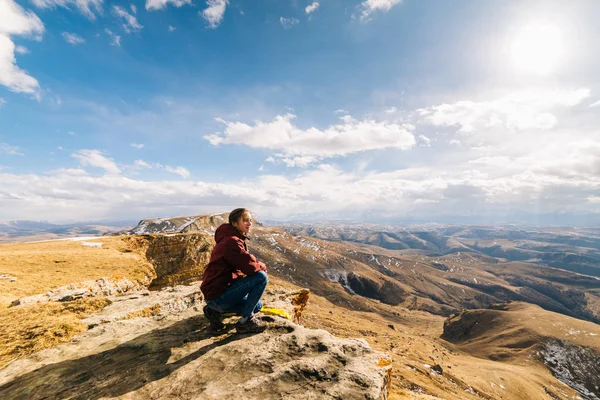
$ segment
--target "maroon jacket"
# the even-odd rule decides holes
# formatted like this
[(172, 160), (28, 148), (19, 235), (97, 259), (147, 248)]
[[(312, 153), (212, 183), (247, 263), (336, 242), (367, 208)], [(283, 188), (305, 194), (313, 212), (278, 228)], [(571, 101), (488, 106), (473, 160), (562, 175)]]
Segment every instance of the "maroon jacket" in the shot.
[(261, 270), (266, 271), (266, 266), (252, 255), (248, 252), (244, 237), (232, 224), (223, 224), (216, 229), (215, 236), (216, 245), (212, 252), (210, 261), (205, 270), (201, 286), (201, 290), (206, 300), (213, 300), (221, 296), (225, 289), (237, 279), (245, 275), (251, 275)]

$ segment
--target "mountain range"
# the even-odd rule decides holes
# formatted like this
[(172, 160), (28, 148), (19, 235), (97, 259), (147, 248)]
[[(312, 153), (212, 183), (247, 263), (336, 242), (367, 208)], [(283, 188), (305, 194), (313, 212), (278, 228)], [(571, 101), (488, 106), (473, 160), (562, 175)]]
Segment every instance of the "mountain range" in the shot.
[[(267, 264), (272, 283), (310, 289), (313, 293), (303, 322), (307, 327), (325, 329), (338, 336), (364, 338), (376, 349), (391, 354), (393, 365), (390, 398), (502, 399), (542, 398), (563, 399), (580, 397), (592, 399), (600, 398), (598, 366), (600, 362), (600, 228), (548, 228), (513, 226), (435, 225), (408, 226), (365, 224), (320, 223), (308, 224), (257, 225), (248, 244), (251, 252)], [(197, 284), (213, 243), (211, 237), (217, 227), (226, 220), (226, 216), (217, 214), (141, 220), (136, 227), (112, 233), (99, 241), (117, 241), (115, 257), (140, 257), (156, 271), (148, 286), (154, 291), (176, 284)], [(105, 257), (111, 254), (107, 249), (91, 250)], [(18, 250), (32, 253), (34, 248), (24, 244)], [(121, 271), (127, 271), (122, 261)]]

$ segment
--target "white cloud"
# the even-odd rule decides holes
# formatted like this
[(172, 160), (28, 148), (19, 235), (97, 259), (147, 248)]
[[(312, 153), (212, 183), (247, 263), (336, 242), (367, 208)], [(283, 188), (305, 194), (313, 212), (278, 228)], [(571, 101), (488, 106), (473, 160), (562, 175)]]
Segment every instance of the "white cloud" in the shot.
[(371, 14), (377, 11), (387, 12), (393, 7), (398, 4), (402, 3), (402, 0), (366, 0), (361, 3), (360, 8), (362, 9), (361, 16), (361, 20), (367, 20)]
[(102, 14), (102, 8), (103, 0), (33, 0), (33, 4), (42, 9), (60, 7), (70, 9), (73, 7), (77, 8), (83, 14), (90, 19), (94, 20), (96, 16), (95, 13)]
[(176, 30), (176, 28), (170, 25), (168, 27), (169, 32), (172, 32)]
[(89, 166), (103, 169), (109, 174), (120, 174), (120, 169), (115, 162), (111, 159), (105, 156), (101, 151), (97, 150), (81, 150), (77, 152), (70, 155), (75, 158), (79, 161), (82, 166)]
[[(331, 218), (338, 216), (360, 217), (362, 213), (388, 213), (395, 216), (408, 214), (417, 218), (449, 215), (488, 216), (495, 218), (517, 211), (539, 213), (600, 212), (600, 139), (598, 132), (587, 139), (565, 137), (566, 142), (540, 141), (536, 149), (517, 156), (505, 154), (480, 155), (465, 152), (458, 158), (445, 157), (443, 162), (420, 161), (396, 170), (377, 172), (354, 164), (349, 171), (339, 166), (324, 164), (284, 175), (262, 174), (253, 179), (237, 180), (191, 181), (188, 169), (137, 160), (130, 167), (119, 165), (98, 150), (83, 150), (74, 154), (83, 167), (100, 167), (109, 173), (102, 176), (91, 175), (84, 168), (63, 168), (39, 175), (0, 173), (0, 219), (17, 218), (42, 219), (50, 207), (54, 219), (80, 219), (161, 216), (216, 212), (243, 204), (267, 217), (287, 217), (295, 213), (323, 213)], [(174, 173), (188, 180), (145, 180), (128, 178), (126, 173), (136, 169), (145, 169), (145, 177), (156, 171)], [(298, 167), (302, 162), (313, 164), (309, 154), (266, 158), (265, 162), (288, 164)]]
[(289, 29), (295, 25), (299, 23), (299, 20), (295, 18), (288, 18), (280, 17), (280, 22), (284, 29)]
[[(349, 116), (341, 117), (343, 123), (331, 126), (323, 130), (312, 128), (304, 130), (293, 125), (292, 121), (296, 117), (290, 113), (282, 116), (278, 116), (271, 122), (256, 121), (253, 126), (240, 122), (229, 122), (217, 119), (226, 126), (224, 132), (204, 136), (212, 145), (229, 144), (241, 144), (256, 148), (262, 148), (274, 150), (282, 153), (275, 155), (280, 159), (294, 160), (291, 156), (299, 157), (306, 156), (314, 157), (313, 161), (324, 158), (342, 156), (363, 151), (390, 148), (408, 149), (415, 145), (415, 139), (412, 133), (414, 127), (408, 124), (399, 124), (391, 122), (370, 120), (372, 119), (357, 120)], [(299, 159), (292, 162), (306, 164)]]
[(552, 112), (557, 108), (575, 106), (590, 95), (590, 89), (583, 88), (574, 90), (563, 90), (531, 89), (509, 94), (494, 100), (480, 102), (468, 101), (459, 101), (455, 103), (440, 105), (418, 110), (419, 114), (424, 117), (426, 121), (438, 126), (457, 126), (462, 133), (473, 133), (479, 130), (497, 126), (518, 131), (534, 129), (547, 130), (554, 127), (557, 123), (557, 118)]
[(12, 146), (6, 143), (0, 143), (0, 154), (12, 155), (16, 155), (23, 156), (24, 154), (20, 152), (20, 148), (16, 146)]
[(40, 87), (38, 81), (23, 70), (18, 67), (16, 63), (15, 53), (19, 53), (19, 46), (15, 46), (14, 42), (11, 40), (11, 36), (18, 35), (32, 37), (36, 39), (40, 39), (44, 31), (44, 27), (40, 19), (32, 11), (26, 11), (20, 6), (12, 0), (0, 0), (0, 84), (6, 87), (13, 92), (30, 94), (39, 99), (40, 97)]
[[(460, 160), (452, 164), (415, 166), (393, 171), (379, 172), (352, 170), (346, 171), (326, 163), (294, 175), (264, 175), (248, 180), (219, 181), (137, 180), (114, 174), (93, 177), (81, 169), (57, 169), (46, 175), (21, 175), (0, 173), (0, 219), (17, 218), (42, 219), (51, 208), (55, 219), (79, 219), (162, 216), (214, 212), (243, 204), (263, 215), (285, 217), (295, 213), (324, 213), (332, 218), (341, 215), (359, 216), (365, 212), (395, 215), (409, 214), (415, 217), (431, 217), (447, 215), (489, 215), (493, 217), (514, 211), (557, 212), (600, 212), (600, 204), (596, 200), (600, 186), (600, 149), (597, 145), (589, 150), (592, 140), (579, 146), (570, 146), (560, 158), (544, 156), (544, 164), (533, 163), (527, 158), (498, 157), (467, 162)], [(135, 162), (141, 167), (160, 168), (139, 160)], [(579, 157), (583, 159), (575, 165), (568, 165)], [(564, 168), (575, 168), (566, 174)], [(182, 168), (180, 176), (187, 176)]]
[(207, 0), (207, 8), (199, 13), (207, 21), (208, 25), (212, 30), (218, 27), (222, 21), (223, 18), (226, 11), (226, 8), (229, 3), (228, 0)]
[(44, 31), (44, 27), (40, 19), (32, 11), (26, 11), (20, 6), (12, 0), (2, 0), (0, 3), (0, 35), (6, 35), (4, 36), (14, 35), (37, 36), (41, 37)]
[(89, 175), (88, 172), (83, 169), (77, 168), (59, 168), (61, 169), (52, 170), (47, 172), (47, 174), (54, 175), (61, 175), (80, 176), (85, 176)]
[(192, 0), (147, 0), (145, 6), (146, 10), (150, 11), (155, 10), (160, 10), (166, 8), (168, 4), (172, 4), (175, 7), (180, 7), (187, 4), (192, 4)]
[(152, 169), (163, 170), (183, 177), (184, 178), (189, 178), (191, 174), (186, 168), (180, 166), (174, 167), (167, 165), (163, 165), (159, 163), (149, 163), (143, 160), (135, 160), (133, 167), (135, 169)]
[(121, 36), (115, 34), (110, 30), (107, 28), (105, 28), (105, 31), (110, 38), (111, 40), (111, 45), (121, 46)]
[(133, 31), (139, 31), (144, 27), (137, 21), (136, 17), (130, 14), (121, 6), (113, 5), (112, 10), (113, 14), (118, 17), (122, 19), (122, 27), (126, 33), (130, 33)]
[(2, 98), (0, 98), (0, 106), (2, 106), (6, 104), (6, 100)]
[(152, 165), (142, 160), (135, 160), (134, 165), (135, 167), (140, 168), (148, 168), (146, 169), (152, 168)]
[(131, 142), (131, 147), (139, 149), (142, 149), (144, 146), (144, 144), (132, 143)]
[(67, 133), (68, 135), (72, 135), (72, 136), (76, 135), (75, 132), (69, 131)]
[(599, 107), (600, 105), (600, 100), (597, 101), (592, 103), (588, 106), (591, 108)]
[(179, 175), (183, 177), (184, 178), (189, 178), (190, 176), (190, 172), (186, 169), (185, 168), (180, 166), (176, 167), (172, 167), (166, 164), (165, 169), (165, 170), (171, 173)]
[[(511, 120), (498, 104), (513, 104), (518, 96), (487, 96), (472, 100), (469, 110), (479, 109), (484, 102), (498, 117), (499, 121), (486, 128), (490, 118), (481, 116), (470, 120), (463, 116), (451, 125), (430, 126), (428, 118), (437, 112), (430, 106), (424, 114), (400, 111), (403, 118), (407, 115), (426, 120), (427, 126), (412, 127), (396, 121), (397, 114), (386, 115), (381, 108), (371, 117), (361, 120), (346, 116), (330, 126), (311, 127), (295, 120), (292, 114), (250, 122), (237, 117), (228, 117), (220, 132), (206, 137), (214, 145), (239, 144), (259, 149), (263, 156), (247, 168), (252, 173), (264, 163), (263, 172), (244, 180), (215, 177), (208, 181), (197, 180), (196, 176), (183, 179), (188, 169), (163, 165), (140, 160), (126, 166), (100, 154), (122, 172), (100, 176), (82, 163), (81, 172), (56, 171), (52, 174), (0, 174), (0, 218), (43, 218), (49, 207), (53, 210), (52, 218), (75, 218), (80, 219), (179, 215), (226, 210), (243, 204), (263, 215), (286, 217), (293, 213), (322, 212), (327, 216), (387, 212), (391, 215), (411, 215), (417, 218), (441, 215), (500, 215), (516, 211), (527, 211), (543, 213), (600, 212), (600, 146), (600, 134), (583, 92), (565, 90), (563, 96), (548, 95), (559, 91), (547, 91), (526, 101), (517, 100), (519, 113), (529, 105), (528, 114), (551, 113), (559, 123), (543, 131), (535, 125), (522, 131), (516, 128), (528, 125), (515, 122), (512, 130), (507, 128)], [(354, 158), (367, 161), (363, 163), (332, 158), (380, 148), (395, 148), (413, 148), (410, 152), (392, 151), (363, 154)], [(161, 121), (161, 115), (148, 113), (128, 121), (127, 128), (139, 125), (139, 121)], [(387, 171), (383, 169), (391, 157), (401, 159), (402, 169)], [(104, 116), (111, 126), (119, 126), (123, 115), (106, 112)], [(418, 145), (426, 142), (426, 138), (435, 143), (436, 153)], [(287, 171), (280, 175), (273, 173), (287, 165), (305, 169)], [(457, 132), (466, 122), (471, 121), (473, 132)], [(132, 179), (127, 173), (137, 174), (145, 179)], [(174, 101), (173, 108), (182, 106), (184, 102)], [(448, 101), (448, 106), (455, 106), (458, 101)], [(545, 104), (538, 97), (549, 97)], [(486, 139), (494, 136), (494, 144)]]
[(319, 7), (320, 6), (319, 2), (316, 1), (306, 7), (305, 10), (305, 11), (307, 15), (312, 13), (316, 11)]
[(130, 7), (133, 13), (136, 14), (137, 12), (137, 7), (133, 4), (131, 4)]
[(29, 51), (26, 47), (22, 46), (16, 46), (15, 49), (15, 53), (23, 55), (29, 53)]
[(19, 68), (16, 63), (15, 54), (15, 46), (11, 39), (7, 36), (0, 34), (0, 85), (6, 86), (11, 91), (31, 94), (39, 98), (40, 94), (40, 89), (38, 81), (34, 77), (30, 76), (27, 72)]
[(85, 41), (82, 37), (78, 35), (73, 33), (63, 32), (62, 35), (65, 41), (70, 44), (73, 45), (77, 45), (85, 42)]
[(294, 167), (296, 166), (304, 168), (318, 161), (318, 158), (313, 156), (299, 156), (297, 157), (290, 158), (288, 157), (282, 158), (282, 162), (286, 164), (289, 167)]
[(342, 109), (338, 109), (334, 111), (334, 113), (339, 114), (346, 114), (350, 113), (346, 110)]
[(418, 137), (422, 143), (421, 145), (426, 147), (430, 147), (431, 145), (432, 140), (426, 136), (421, 134)]

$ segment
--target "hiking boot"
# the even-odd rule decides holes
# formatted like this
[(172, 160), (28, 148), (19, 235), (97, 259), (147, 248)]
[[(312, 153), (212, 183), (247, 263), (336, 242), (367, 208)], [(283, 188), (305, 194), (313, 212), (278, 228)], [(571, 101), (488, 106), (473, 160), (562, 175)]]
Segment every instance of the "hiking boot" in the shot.
[(236, 329), (237, 333), (243, 334), (248, 333), (260, 333), (267, 329), (267, 324), (257, 319), (252, 316), (244, 323), (236, 322)]
[(215, 332), (223, 331), (226, 327), (222, 322), (222, 314), (219, 312), (211, 308), (208, 305), (203, 308), (204, 315), (208, 320), (210, 324), (210, 329)]

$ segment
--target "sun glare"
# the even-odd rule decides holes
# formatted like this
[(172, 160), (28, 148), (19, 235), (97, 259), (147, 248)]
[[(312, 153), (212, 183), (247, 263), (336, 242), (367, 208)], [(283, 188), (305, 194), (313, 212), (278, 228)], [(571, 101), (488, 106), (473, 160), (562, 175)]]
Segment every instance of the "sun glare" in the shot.
[(512, 62), (518, 68), (530, 72), (543, 75), (550, 73), (554, 70), (561, 59), (564, 51), (562, 36), (561, 32), (556, 26), (547, 24), (536, 24), (525, 27), (517, 36), (513, 42), (511, 50)]

